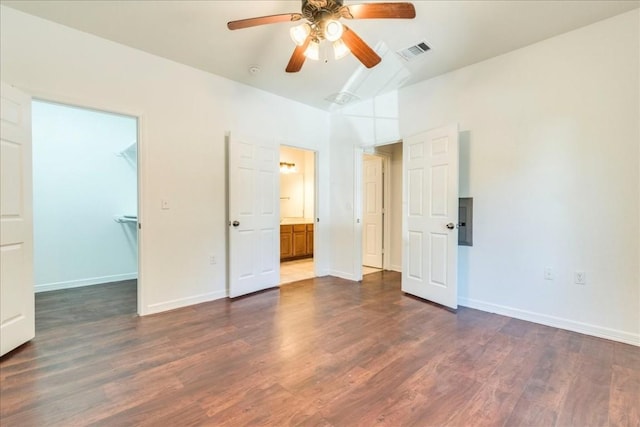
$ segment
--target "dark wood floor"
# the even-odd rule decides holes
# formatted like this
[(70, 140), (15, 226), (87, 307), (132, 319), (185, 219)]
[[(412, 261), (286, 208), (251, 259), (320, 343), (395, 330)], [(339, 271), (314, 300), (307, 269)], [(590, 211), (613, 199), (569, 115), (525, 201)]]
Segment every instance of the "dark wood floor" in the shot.
[(640, 348), (464, 308), (456, 314), (401, 294), (398, 274), (385, 272), (368, 275), (361, 285), (334, 278), (312, 279), (231, 302), (222, 300), (143, 318), (135, 317), (135, 283), (127, 283), (37, 294), (37, 339), (4, 357), (0, 362), (0, 424), (4, 426), (148, 425), (159, 426), (219, 425), (418, 426), (640, 426)]

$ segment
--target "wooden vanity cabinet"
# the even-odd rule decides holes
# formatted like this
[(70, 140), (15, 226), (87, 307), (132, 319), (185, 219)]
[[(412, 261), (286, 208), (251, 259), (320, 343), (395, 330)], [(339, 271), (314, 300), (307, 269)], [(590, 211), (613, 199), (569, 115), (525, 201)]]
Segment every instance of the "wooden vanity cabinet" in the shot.
[(307, 248), (309, 256), (313, 256), (314, 244), (314, 224), (310, 223), (312, 224), (306, 224), (306, 234)]
[(281, 261), (285, 260), (305, 258), (313, 256), (313, 223), (309, 224), (280, 225), (280, 257)]
[(280, 259), (287, 259), (293, 257), (293, 225), (280, 225)]
[(294, 224), (293, 227), (293, 257), (303, 257), (309, 254), (307, 253), (306, 230), (306, 224)]

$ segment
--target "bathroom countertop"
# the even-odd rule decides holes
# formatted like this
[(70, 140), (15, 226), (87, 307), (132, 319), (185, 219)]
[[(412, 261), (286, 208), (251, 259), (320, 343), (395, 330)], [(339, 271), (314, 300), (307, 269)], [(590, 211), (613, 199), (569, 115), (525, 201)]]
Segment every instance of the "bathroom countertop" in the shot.
[(283, 218), (280, 223), (280, 225), (284, 225), (303, 224), (312, 224), (314, 223), (313, 218)]

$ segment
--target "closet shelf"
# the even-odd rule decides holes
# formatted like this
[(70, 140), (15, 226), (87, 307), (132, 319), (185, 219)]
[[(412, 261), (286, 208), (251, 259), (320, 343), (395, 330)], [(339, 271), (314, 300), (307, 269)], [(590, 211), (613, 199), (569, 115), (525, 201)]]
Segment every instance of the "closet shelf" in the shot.
[(122, 216), (118, 216), (114, 217), (114, 221), (118, 223), (137, 223), (138, 219), (137, 216), (131, 215), (124, 215)]
[(117, 153), (118, 156), (131, 155), (135, 153), (136, 151), (136, 142), (134, 141), (124, 149)]
[(123, 158), (133, 165), (137, 164), (137, 143), (138, 142), (134, 141), (124, 149), (116, 153), (115, 153), (118, 157), (122, 157)]

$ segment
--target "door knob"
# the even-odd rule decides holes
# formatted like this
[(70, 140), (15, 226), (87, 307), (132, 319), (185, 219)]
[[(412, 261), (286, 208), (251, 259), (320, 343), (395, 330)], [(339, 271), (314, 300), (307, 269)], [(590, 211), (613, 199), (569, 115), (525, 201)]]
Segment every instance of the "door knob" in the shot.
[(446, 226), (449, 230), (453, 230), (455, 228), (455, 224), (453, 223), (448, 223)]
[(240, 225), (239, 221), (233, 221), (232, 225), (235, 227), (238, 227)]

